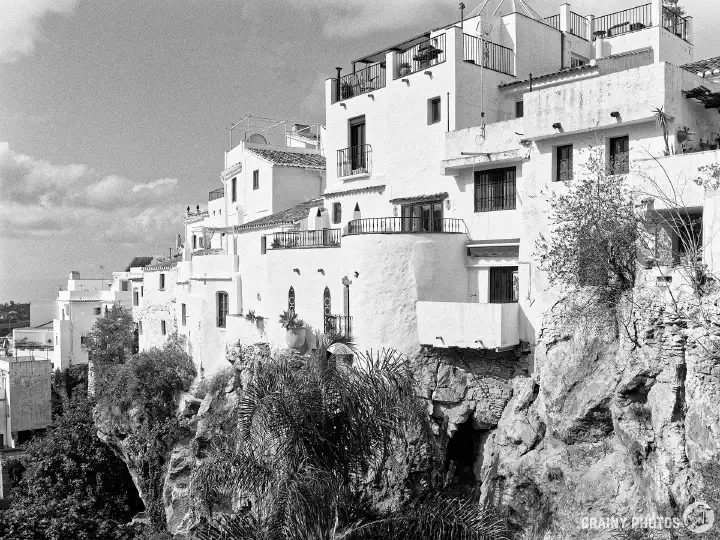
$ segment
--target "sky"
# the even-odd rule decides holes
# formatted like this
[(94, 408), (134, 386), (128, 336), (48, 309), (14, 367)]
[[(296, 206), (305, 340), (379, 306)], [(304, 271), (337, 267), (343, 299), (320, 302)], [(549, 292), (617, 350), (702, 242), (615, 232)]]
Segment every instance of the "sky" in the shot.
[[(112, 270), (123, 270), (132, 257), (167, 253), (181, 229), (185, 206), (206, 205), (208, 192), (221, 186), (219, 179), (230, 125), (249, 114), (308, 123), (324, 122), (324, 80), (334, 75), (336, 65), (348, 70), (353, 59), (459, 19), (458, 1), (446, 0), (0, 0), (0, 302), (53, 298), (72, 269), (88, 277), (109, 276)], [(720, 18), (720, 0), (686, 0), (681, 3), (694, 19), (696, 59), (720, 55), (720, 34), (714, 30)], [(573, 11), (598, 16), (642, 4), (644, 0), (586, 0), (571, 2)], [(562, 0), (527, 0), (541, 15), (556, 14)], [(480, 2), (464, 0), (470, 11)]]

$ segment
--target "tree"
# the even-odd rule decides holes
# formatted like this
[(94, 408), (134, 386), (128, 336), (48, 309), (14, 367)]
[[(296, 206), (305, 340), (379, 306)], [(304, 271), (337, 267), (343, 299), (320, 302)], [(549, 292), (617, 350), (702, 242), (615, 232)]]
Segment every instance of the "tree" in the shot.
[(674, 14), (679, 16), (683, 16), (685, 12), (683, 6), (679, 5), (679, 0), (663, 0), (663, 6)]
[(122, 364), (134, 351), (135, 344), (134, 333), (134, 326), (131, 309), (116, 302), (106, 314), (99, 317), (86, 337), (83, 347), (88, 353), (90, 360), (97, 364)]
[[(412, 490), (400, 488), (406, 503), (394, 512), (377, 511), (366, 493), (381, 485), (387, 473), (387, 464), (400, 449), (429, 466), (414, 482), (430, 490), (438, 479), (432, 472), (441, 461), (424, 406), (415, 395), (412, 375), (407, 360), (393, 351), (360, 356), (353, 367), (337, 362), (326, 350), (339, 337), (333, 336), (321, 342), (317, 351), (304, 366), (283, 358), (276, 358), (258, 367), (254, 379), (246, 387), (240, 402), (239, 429), (214, 446), (193, 474), (193, 487), (200, 495), (206, 520), (195, 532), (198, 538), (209, 540), (225, 538), (294, 540), (304, 538), (331, 539), (430, 538), (439, 540), (461, 538), (505, 538), (504, 522), (491, 510), (480, 508), (476, 502), (434, 496), (428, 498), (412, 496)], [(215, 511), (231, 508), (233, 501), (243, 501), (243, 509), (231, 516), (215, 515)]]
[(568, 182), (566, 192), (550, 200), (550, 232), (548, 236), (541, 235), (536, 245), (536, 252), (542, 268), (546, 271), (551, 284), (566, 292), (589, 291), (602, 301), (613, 303), (617, 301), (619, 294), (632, 288), (635, 282), (636, 266), (636, 244), (639, 233), (639, 219), (635, 211), (632, 194), (626, 183), (626, 174), (610, 174), (610, 172), (626, 170), (618, 160), (608, 167), (605, 162), (603, 149), (598, 147), (589, 149), (589, 156), (583, 171)]
[(20, 484), (12, 489), (12, 502), (9, 509), (0, 513), (0, 537), (27, 540), (39, 538), (54, 540), (66, 540), (103, 538), (114, 539), (133, 539), (132, 531), (124, 526), (136, 512), (142, 509), (142, 505), (125, 464), (97, 437), (92, 415), (92, 402), (79, 392), (66, 405), (64, 412), (46, 433), (31, 440), (27, 447)]

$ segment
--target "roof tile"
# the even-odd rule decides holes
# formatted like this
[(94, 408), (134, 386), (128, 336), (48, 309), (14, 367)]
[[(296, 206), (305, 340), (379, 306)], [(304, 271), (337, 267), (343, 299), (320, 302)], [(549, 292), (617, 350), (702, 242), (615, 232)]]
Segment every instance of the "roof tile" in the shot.
[(306, 218), (311, 208), (318, 206), (322, 206), (322, 199), (318, 198), (304, 202), (285, 210), (263, 217), (239, 226), (233, 227), (237, 231), (258, 228), (262, 228), (284, 224), (293, 224)]
[(326, 170), (326, 160), (324, 156), (318, 154), (310, 153), (289, 152), (277, 150), (250, 148), (248, 151), (277, 166), (290, 167), (296, 167), (310, 169)]

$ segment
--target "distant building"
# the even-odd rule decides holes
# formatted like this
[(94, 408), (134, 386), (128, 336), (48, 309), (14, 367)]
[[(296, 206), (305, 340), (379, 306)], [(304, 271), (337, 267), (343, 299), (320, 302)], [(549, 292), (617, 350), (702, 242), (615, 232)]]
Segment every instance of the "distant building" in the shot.
[(0, 359), (0, 448), (14, 447), (18, 444), (22, 444), (33, 430), (43, 429), (52, 424), (51, 403), (51, 388), (52, 362), (48, 360), (40, 360), (30, 357), (6, 357)]

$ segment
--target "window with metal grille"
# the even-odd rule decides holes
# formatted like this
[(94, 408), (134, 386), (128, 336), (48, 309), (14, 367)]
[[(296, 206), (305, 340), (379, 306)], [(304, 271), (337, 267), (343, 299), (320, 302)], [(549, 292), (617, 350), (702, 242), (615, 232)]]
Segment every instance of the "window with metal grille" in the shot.
[(489, 275), (489, 303), (514, 303), (518, 302), (519, 293), (518, 278), (518, 267), (491, 267)]
[(475, 171), (475, 212), (484, 212), (506, 210), (514, 210), (516, 207), (516, 171), (515, 167), (480, 171)]
[(228, 295), (226, 292), (217, 292), (217, 326), (222, 328), (226, 327), (226, 320), (229, 308)]
[(259, 188), (259, 170), (254, 170), (253, 173), (253, 190), (258, 190)]
[(566, 145), (564, 146), (560, 146), (556, 148), (556, 181), (567, 181), (573, 179), (573, 145)]
[(296, 304), (295, 301), (295, 292), (294, 287), (290, 286), (288, 293), (288, 312), (290, 313), (294, 313)]
[(441, 121), (441, 98), (439, 97), (428, 100), (428, 124), (433, 124), (437, 123)]
[(629, 173), (629, 136), (619, 137), (609, 139), (609, 174), (625, 174)]

